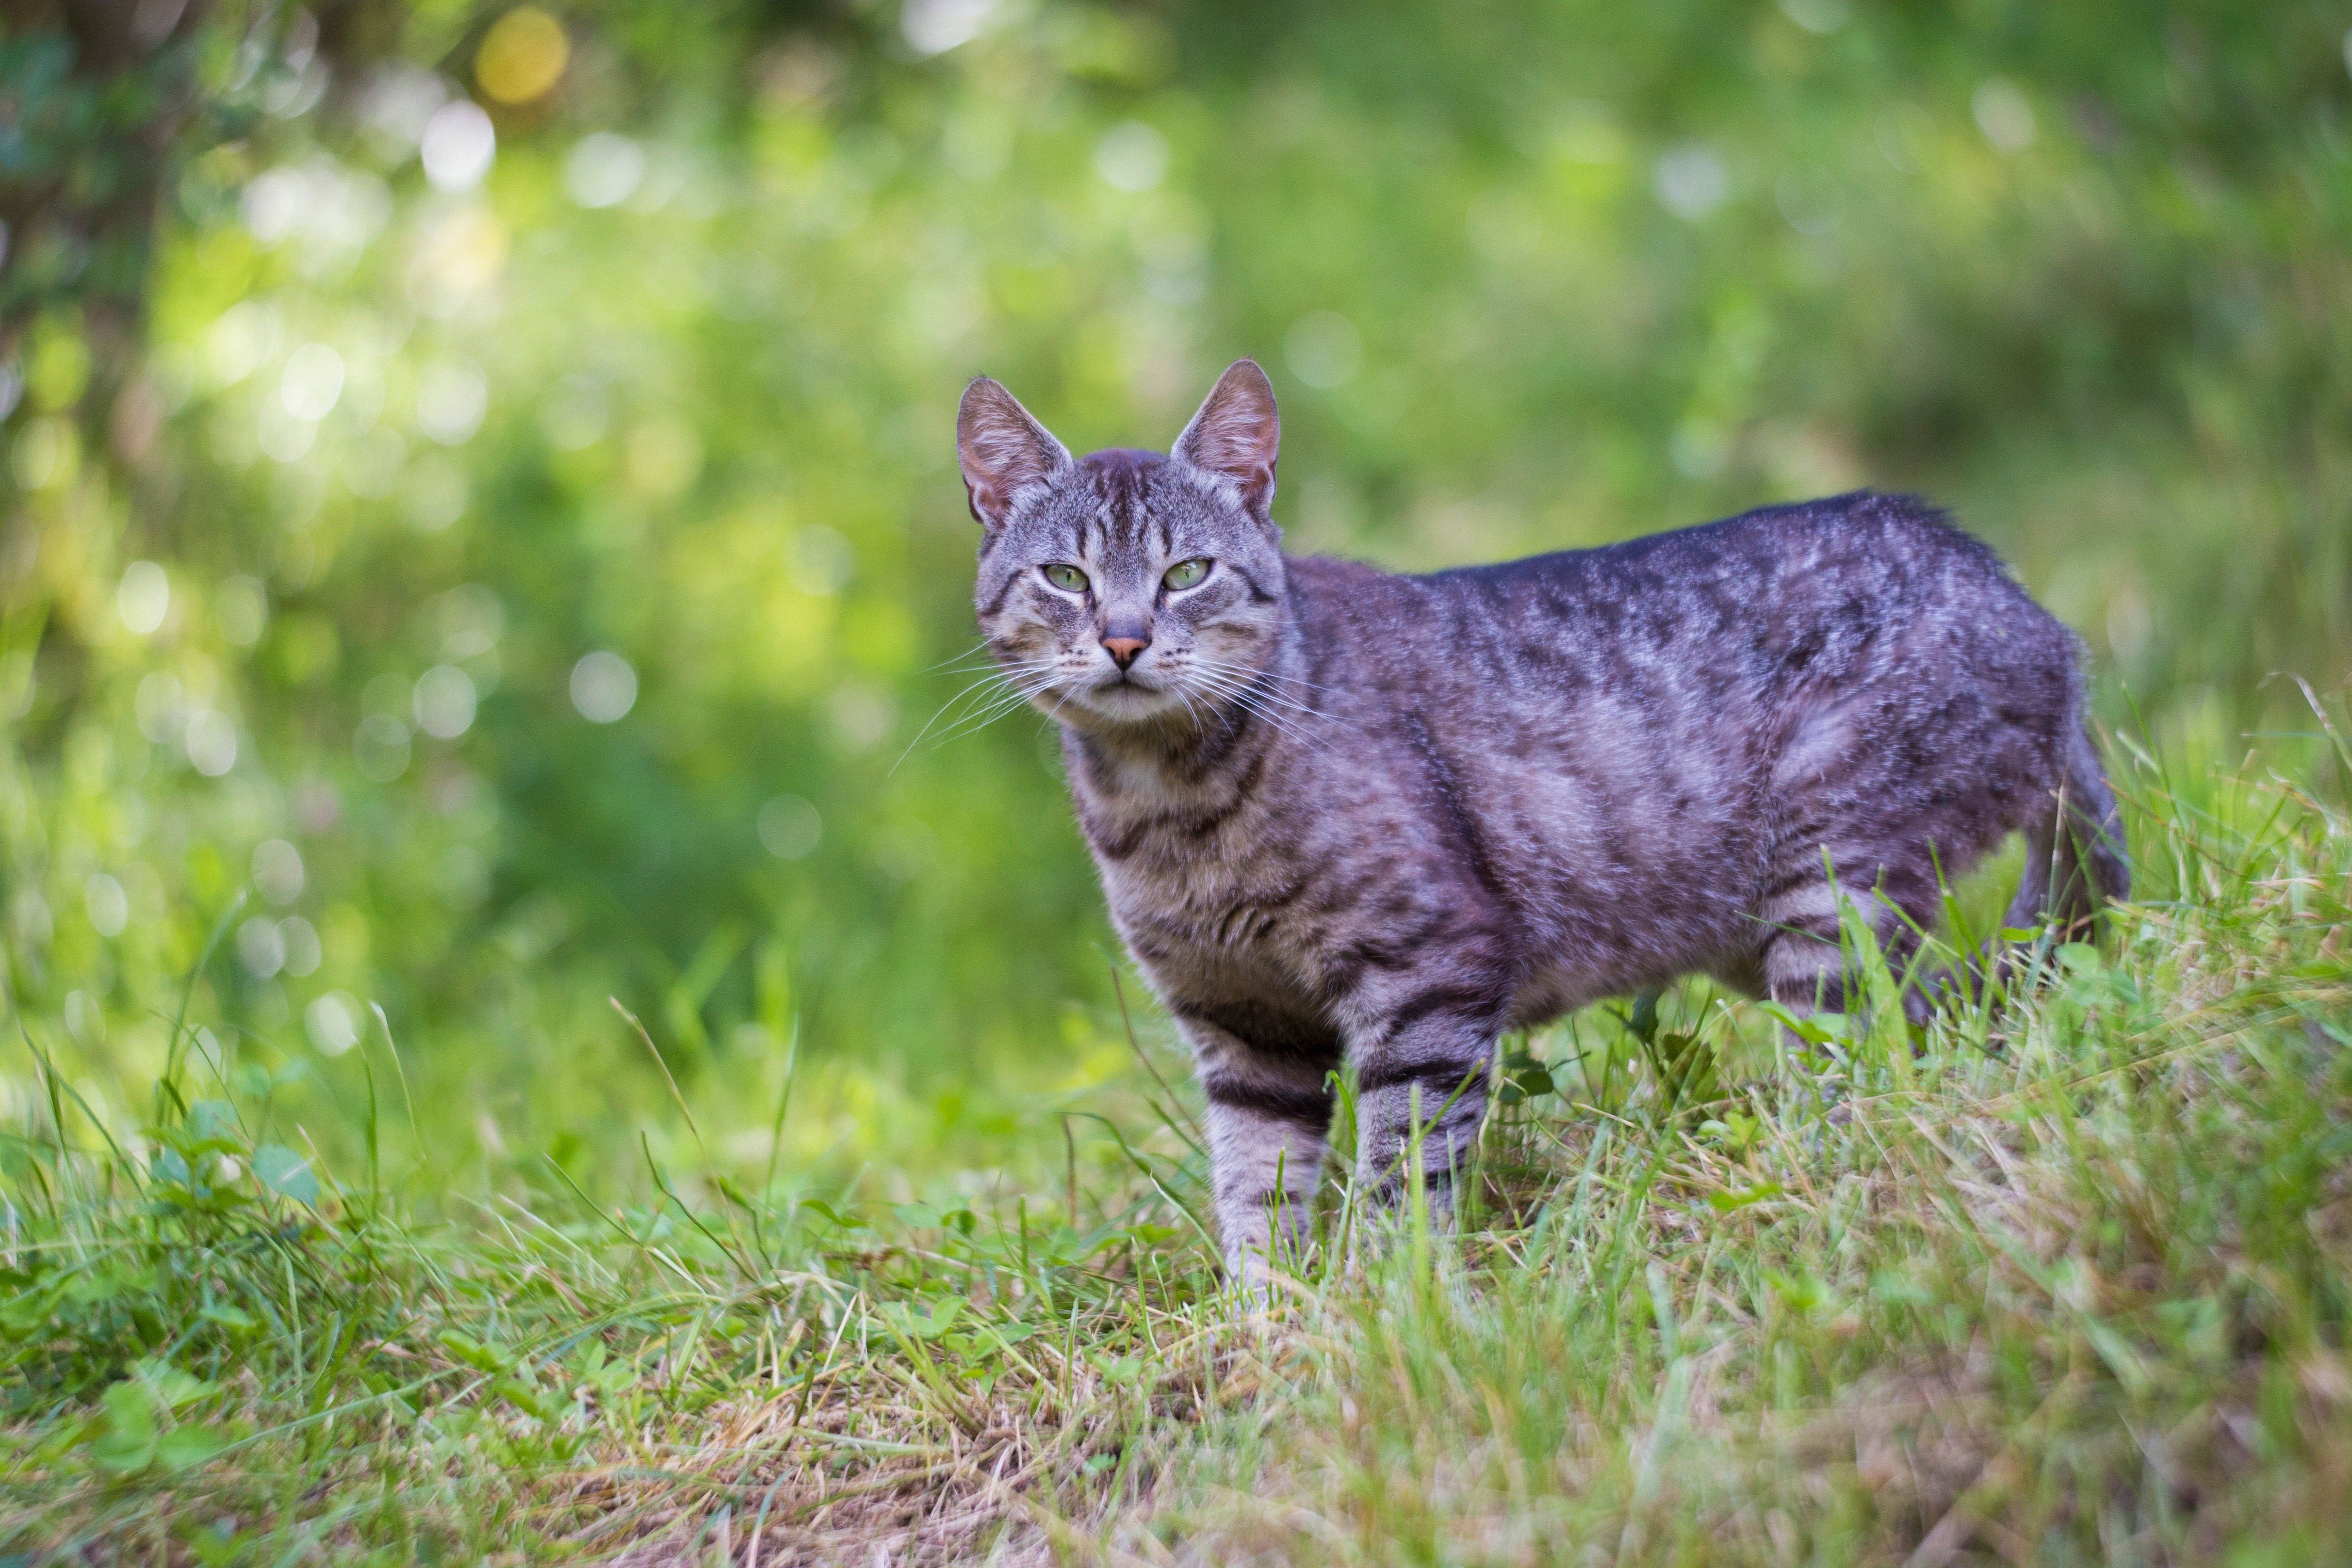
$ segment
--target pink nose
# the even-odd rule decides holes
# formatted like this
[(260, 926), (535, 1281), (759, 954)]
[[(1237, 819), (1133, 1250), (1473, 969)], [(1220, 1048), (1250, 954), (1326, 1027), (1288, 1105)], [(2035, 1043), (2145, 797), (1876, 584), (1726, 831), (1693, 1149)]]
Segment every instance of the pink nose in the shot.
[(1105, 637), (1100, 644), (1109, 653), (1119, 668), (1126, 669), (1140, 653), (1150, 646), (1150, 639), (1134, 637)]

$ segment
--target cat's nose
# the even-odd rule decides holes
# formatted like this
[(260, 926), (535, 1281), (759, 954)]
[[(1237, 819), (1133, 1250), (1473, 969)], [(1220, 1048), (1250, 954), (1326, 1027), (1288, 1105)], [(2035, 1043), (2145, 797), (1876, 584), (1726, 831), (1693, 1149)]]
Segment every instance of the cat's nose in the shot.
[(1150, 646), (1150, 639), (1147, 637), (1118, 636), (1101, 638), (1101, 646), (1110, 654), (1118, 667), (1122, 670), (1128, 668), (1140, 653)]

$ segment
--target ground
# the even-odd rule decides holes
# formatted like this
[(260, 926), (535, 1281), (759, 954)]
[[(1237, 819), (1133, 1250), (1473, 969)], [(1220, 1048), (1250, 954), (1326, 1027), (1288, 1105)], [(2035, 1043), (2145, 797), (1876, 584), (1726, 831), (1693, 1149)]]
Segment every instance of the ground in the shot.
[[(1133, 1120), (1081, 1129), (1126, 1174), (1081, 1178), (1074, 1131), (1067, 1184), (940, 1209), (793, 1194), (773, 1173), (651, 1168), (655, 1204), (614, 1206), (552, 1163), (541, 1201), (489, 1193), (457, 1213), (425, 1201), (460, 1179), (436, 1171), (331, 1170), (268, 1110), (268, 1089), (190, 1041), (142, 1129), (101, 1128), (56, 1073), (16, 1116), (8, 1155), (0, 1536), (14, 1562), (1173, 1562), (2305, 1563), (2346, 1560), (2352, 1496), (2352, 824), (2302, 785), (2272, 777), (2176, 783), (2150, 763), (2127, 780), (2141, 890), (2097, 944), (2043, 947), (2014, 994), (1911, 1028), (1886, 982), (1862, 1012), (1801, 1025), (1698, 988), (1509, 1042), (1475, 1205), (1455, 1237), (1370, 1220), (1333, 1173), (1318, 1254), (1264, 1300), (1225, 1290), (1200, 1222), (1202, 1172), (1181, 1077), (1141, 1018)], [(358, 1119), (399, 1117), (395, 1062)]]

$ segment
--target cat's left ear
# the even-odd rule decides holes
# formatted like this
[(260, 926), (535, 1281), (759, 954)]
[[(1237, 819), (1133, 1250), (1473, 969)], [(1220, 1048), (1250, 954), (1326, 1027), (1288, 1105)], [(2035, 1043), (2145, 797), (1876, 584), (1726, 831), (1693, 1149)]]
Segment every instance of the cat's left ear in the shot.
[(1245, 509), (1260, 522), (1271, 527), (1270, 510), (1279, 445), (1279, 421), (1274, 392), (1265, 374), (1252, 358), (1242, 358), (1225, 371), (1176, 442), (1171, 454), (1178, 460), (1233, 486)]

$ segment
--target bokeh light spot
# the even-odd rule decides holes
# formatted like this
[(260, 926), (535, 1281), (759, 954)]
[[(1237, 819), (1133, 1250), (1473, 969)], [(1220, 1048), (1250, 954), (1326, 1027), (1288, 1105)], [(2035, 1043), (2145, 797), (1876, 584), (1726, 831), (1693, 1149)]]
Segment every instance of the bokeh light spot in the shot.
[(387, 158), (395, 160), (415, 151), (433, 112), (449, 99), (449, 89), (443, 79), (432, 71), (404, 61), (391, 61), (381, 67), (358, 100), (358, 115), (372, 142)]
[(160, 628), (169, 610), (170, 584), (164, 568), (153, 562), (142, 560), (131, 563), (125, 570), (117, 590), (117, 609), (124, 624), (134, 634), (147, 637)]
[(418, 728), (438, 739), (455, 739), (470, 729), (477, 713), (478, 695), (473, 681), (463, 669), (446, 664), (433, 667), (418, 678), (413, 696), (413, 708)]
[(416, 401), (416, 421), (423, 433), (443, 445), (458, 445), (470, 438), (479, 427), (488, 406), (488, 384), (480, 370), (467, 362), (452, 360), (431, 365), (419, 379)]
[(215, 386), (226, 387), (252, 374), (275, 352), (282, 327), (278, 310), (266, 302), (247, 299), (226, 310), (206, 331), (200, 346), (203, 369)]
[(142, 679), (134, 693), (133, 710), (140, 731), (151, 742), (160, 744), (177, 742), (183, 731), (186, 717), (186, 707), (181, 681), (168, 671), (152, 671)]
[(471, 489), (464, 473), (447, 461), (434, 459), (416, 463), (408, 473), (405, 488), (405, 514), (411, 525), (425, 532), (437, 532), (450, 526), (465, 514)]
[(551, 445), (562, 451), (583, 451), (604, 435), (611, 418), (610, 400), (601, 384), (592, 376), (577, 374), (564, 377), (543, 392), (538, 411), (541, 428)]
[(803, 593), (819, 597), (833, 595), (846, 584), (855, 570), (855, 551), (849, 541), (835, 530), (822, 524), (811, 524), (795, 531), (785, 552), (788, 574), (794, 586)]
[(509, 11), (488, 29), (476, 56), (475, 78), (484, 92), (500, 103), (517, 105), (530, 102), (549, 91), (562, 77), (569, 60), (569, 44), (562, 26), (547, 12), (532, 5)]
[(847, 681), (835, 689), (824, 704), (824, 717), (834, 740), (843, 750), (853, 754), (869, 751), (887, 737), (898, 722), (898, 708), (887, 693), (864, 681)]
[(426, 123), (418, 149), (426, 178), (437, 188), (452, 191), (465, 191), (481, 183), (496, 157), (496, 132), (487, 111), (468, 99), (451, 101), (435, 111)]
[(1785, 220), (1800, 233), (1811, 237), (1823, 236), (1835, 228), (1841, 218), (1840, 193), (1832, 178), (1823, 170), (1809, 165), (1783, 172), (1774, 185), (1775, 201)]
[(624, 467), (629, 486), (648, 499), (659, 501), (672, 500), (687, 489), (700, 471), (704, 456), (701, 441), (688, 423), (671, 416), (661, 416), (645, 422), (631, 432), (625, 445)]
[(982, 28), (994, 8), (994, 0), (908, 0), (901, 13), (901, 34), (919, 55), (930, 56), (945, 52), (971, 40)]
[(287, 237), (300, 221), (306, 191), (301, 172), (289, 168), (266, 170), (247, 184), (240, 197), (240, 213), (249, 232), (264, 245), (271, 245)]
[(104, 1012), (96, 1000), (88, 991), (77, 988), (65, 997), (64, 1013), (67, 1028), (76, 1041), (85, 1046), (95, 1046), (102, 1043), (106, 1034)]
[(607, 724), (618, 721), (633, 709), (638, 691), (638, 679), (632, 666), (620, 654), (608, 650), (595, 650), (583, 657), (574, 666), (570, 678), (570, 695), (576, 710), (593, 723)]
[(324, 418), (340, 399), (345, 384), (345, 365), (340, 353), (326, 343), (313, 342), (302, 345), (290, 353), (281, 375), (279, 396), (286, 410), (299, 419), (314, 422)]
[(504, 227), (486, 205), (470, 204), (452, 207), (425, 219), (408, 268), (407, 282), (411, 299), (423, 313), (440, 320), (454, 318), (482, 299), (505, 270), (509, 243)]
[(184, 745), (192, 767), (206, 777), (222, 777), (232, 769), (237, 757), (238, 746), (235, 726), (226, 715), (209, 708), (197, 710), (189, 716), (184, 736)]
[(632, 138), (614, 132), (600, 132), (583, 138), (574, 147), (565, 162), (565, 189), (574, 202), (584, 208), (598, 209), (617, 205), (637, 189), (646, 171), (644, 150)]
[(360, 1016), (359, 1004), (347, 993), (333, 990), (314, 999), (304, 1013), (305, 1028), (316, 1048), (326, 1057), (338, 1057), (351, 1050), (358, 1042)]
[(283, 969), (286, 959), (285, 942), (278, 922), (267, 917), (257, 916), (243, 922), (236, 932), (236, 944), (239, 959), (256, 978), (265, 980), (272, 978)]
[(299, 848), (287, 840), (273, 837), (257, 845), (253, 855), (253, 878), (257, 889), (271, 902), (281, 905), (289, 904), (301, 894), (307, 878)]
[(1334, 311), (1324, 310), (1308, 313), (1294, 323), (1285, 340), (1286, 357), (1294, 374), (1306, 384), (1325, 390), (1343, 384), (1354, 374), (1361, 358), (1360, 334), (1350, 321)]
[(1094, 157), (1097, 174), (1115, 188), (1133, 192), (1148, 191), (1158, 185), (1166, 174), (1170, 155), (1167, 142), (1158, 131), (1141, 121), (1129, 121), (1111, 127), (1100, 139)]
[(792, 860), (803, 859), (816, 848), (822, 835), (822, 818), (814, 805), (798, 795), (786, 794), (775, 796), (762, 806), (757, 817), (757, 834), (763, 847), (778, 859)]
[(1780, 9), (1799, 26), (1815, 35), (1825, 35), (1835, 30), (1848, 19), (1851, 11), (1846, 0), (1780, 0)]
[(393, 714), (380, 712), (368, 715), (360, 724), (354, 739), (354, 761), (362, 775), (375, 783), (388, 783), (397, 779), (407, 768), (411, 753), (410, 733), (407, 725)]
[(293, 465), (307, 456), (317, 440), (318, 426), (315, 421), (292, 415), (281, 400), (265, 403), (259, 410), (256, 441), (262, 453), (279, 464)]
[(2001, 153), (2012, 154), (2024, 151), (2036, 140), (2037, 123), (2033, 109), (2022, 90), (2015, 83), (1998, 76), (1982, 82), (1972, 96), (1971, 106), (1975, 121), (1988, 142)]
[(250, 647), (258, 641), (267, 626), (268, 608), (266, 586), (256, 577), (239, 574), (224, 581), (216, 592), (214, 608), (215, 625), (225, 640), (238, 647)]
[(91, 874), (86, 880), (84, 890), (85, 908), (93, 928), (102, 936), (110, 938), (120, 935), (127, 925), (130, 912), (128, 897), (121, 882), (110, 874), (100, 872)]
[(284, 951), (284, 973), (293, 977), (303, 977), (316, 972), (322, 960), (322, 948), (318, 933), (310, 921), (299, 916), (290, 916), (278, 923), (278, 931)]
[(1717, 209), (1729, 195), (1729, 174), (1719, 154), (1703, 143), (1686, 143), (1667, 151), (1658, 158), (1654, 173), (1653, 187), (1661, 204), (1677, 216), (1692, 222), (1702, 218)]
[(36, 491), (69, 483), (79, 469), (79, 445), (69, 422), (62, 417), (53, 416), (28, 420), (19, 431), (12, 453), (14, 473), (24, 489)]

